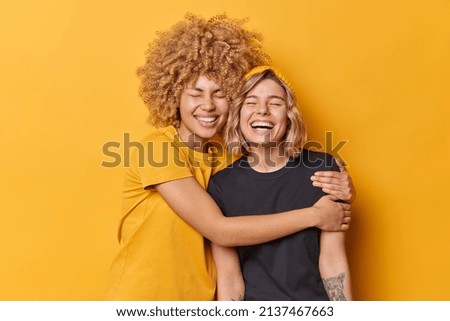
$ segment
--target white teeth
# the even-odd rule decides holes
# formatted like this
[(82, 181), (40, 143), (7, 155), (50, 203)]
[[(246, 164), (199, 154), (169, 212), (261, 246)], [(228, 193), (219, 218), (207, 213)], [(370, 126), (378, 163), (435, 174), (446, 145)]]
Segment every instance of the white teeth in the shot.
[(272, 124), (268, 122), (256, 121), (252, 123), (251, 124), (251, 125), (253, 128), (260, 127), (268, 129), (272, 129), (273, 128), (273, 124)]
[(197, 116), (196, 119), (202, 122), (206, 123), (210, 123), (214, 122), (217, 118), (218, 117), (203, 117)]

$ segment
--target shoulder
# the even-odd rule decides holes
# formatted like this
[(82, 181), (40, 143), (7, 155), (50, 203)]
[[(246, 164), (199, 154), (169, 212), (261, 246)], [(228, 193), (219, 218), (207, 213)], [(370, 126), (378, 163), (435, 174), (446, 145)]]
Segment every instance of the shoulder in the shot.
[(188, 158), (184, 153), (178, 151), (178, 145), (175, 140), (176, 130), (172, 125), (168, 127), (160, 128), (153, 130), (141, 140), (142, 147), (137, 145), (132, 164), (132, 169), (135, 173), (135, 175), (140, 177), (141, 184), (144, 188), (165, 182), (193, 176)]
[(168, 157), (170, 159), (176, 157), (180, 157), (185, 158), (187, 146), (181, 142), (176, 129), (172, 126), (166, 126), (168, 127), (156, 128), (152, 128), (150, 132), (146, 136), (141, 139), (140, 144), (142, 146), (136, 146), (139, 148), (144, 150), (147, 157), (156, 157), (156, 159)]
[(228, 181), (234, 181), (235, 178), (239, 171), (241, 166), (240, 165), (241, 160), (239, 158), (221, 170), (216, 173), (211, 177), (211, 181), (212, 181), (217, 184), (220, 184), (225, 183)]
[(174, 141), (175, 140), (176, 130), (173, 126), (167, 126), (169, 127), (156, 128), (152, 128), (150, 132), (145, 136), (141, 139), (141, 143), (162, 142), (167, 142), (169, 143)]

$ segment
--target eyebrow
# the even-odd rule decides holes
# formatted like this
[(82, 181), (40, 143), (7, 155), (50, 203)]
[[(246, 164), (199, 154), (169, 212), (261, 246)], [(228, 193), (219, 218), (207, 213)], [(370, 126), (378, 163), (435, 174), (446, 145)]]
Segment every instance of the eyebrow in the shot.
[[(277, 95), (270, 95), (269, 97), (270, 99), (274, 98), (279, 99), (283, 101), (284, 101), (286, 100), (282, 97)], [(255, 95), (249, 95), (251, 96), (246, 96), (245, 100), (248, 99), (253, 98), (258, 99), (259, 97)]]

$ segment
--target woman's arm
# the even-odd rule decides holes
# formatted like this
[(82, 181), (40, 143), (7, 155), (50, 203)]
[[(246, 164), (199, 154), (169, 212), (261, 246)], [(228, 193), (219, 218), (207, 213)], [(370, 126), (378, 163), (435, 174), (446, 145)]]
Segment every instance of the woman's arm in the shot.
[(325, 232), (321, 231), (320, 248), (319, 267), (324, 286), (330, 300), (339, 301), (352, 300), (352, 294), (349, 268), (345, 248), (345, 232)]
[(342, 231), (347, 229), (350, 221), (350, 205), (333, 201), (337, 199), (329, 195), (322, 197), (313, 207), (272, 215), (257, 215), (233, 217), (225, 217), (209, 194), (203, 189), (193, 177), (175, 180), (155, 185), (156, 189), (172, 209), (176, 213), (184, 220), (212, 242), (222, 246), (252, 245), (267, 242), (296, 232), (314, 226), (324, 230)]
[(244, 299), (245, 293), (245, 287), (238, 256), (236, 248), (230, 247), (221, 247), (211, 242), (212, 251), (217, 273), (217, 300), (221, 301), (226, 300), (239, 301)]

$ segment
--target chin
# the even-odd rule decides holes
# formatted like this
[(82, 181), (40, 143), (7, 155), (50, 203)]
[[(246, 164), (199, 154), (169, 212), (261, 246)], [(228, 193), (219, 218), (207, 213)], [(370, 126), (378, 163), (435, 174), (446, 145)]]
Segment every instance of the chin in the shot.
[(219, 131), (216, 129), (209, 129), (207, 130), (203, 129), (199, 129), (196, 133), (196, 135), (206, 140), (207, 140), (215, 136)]

